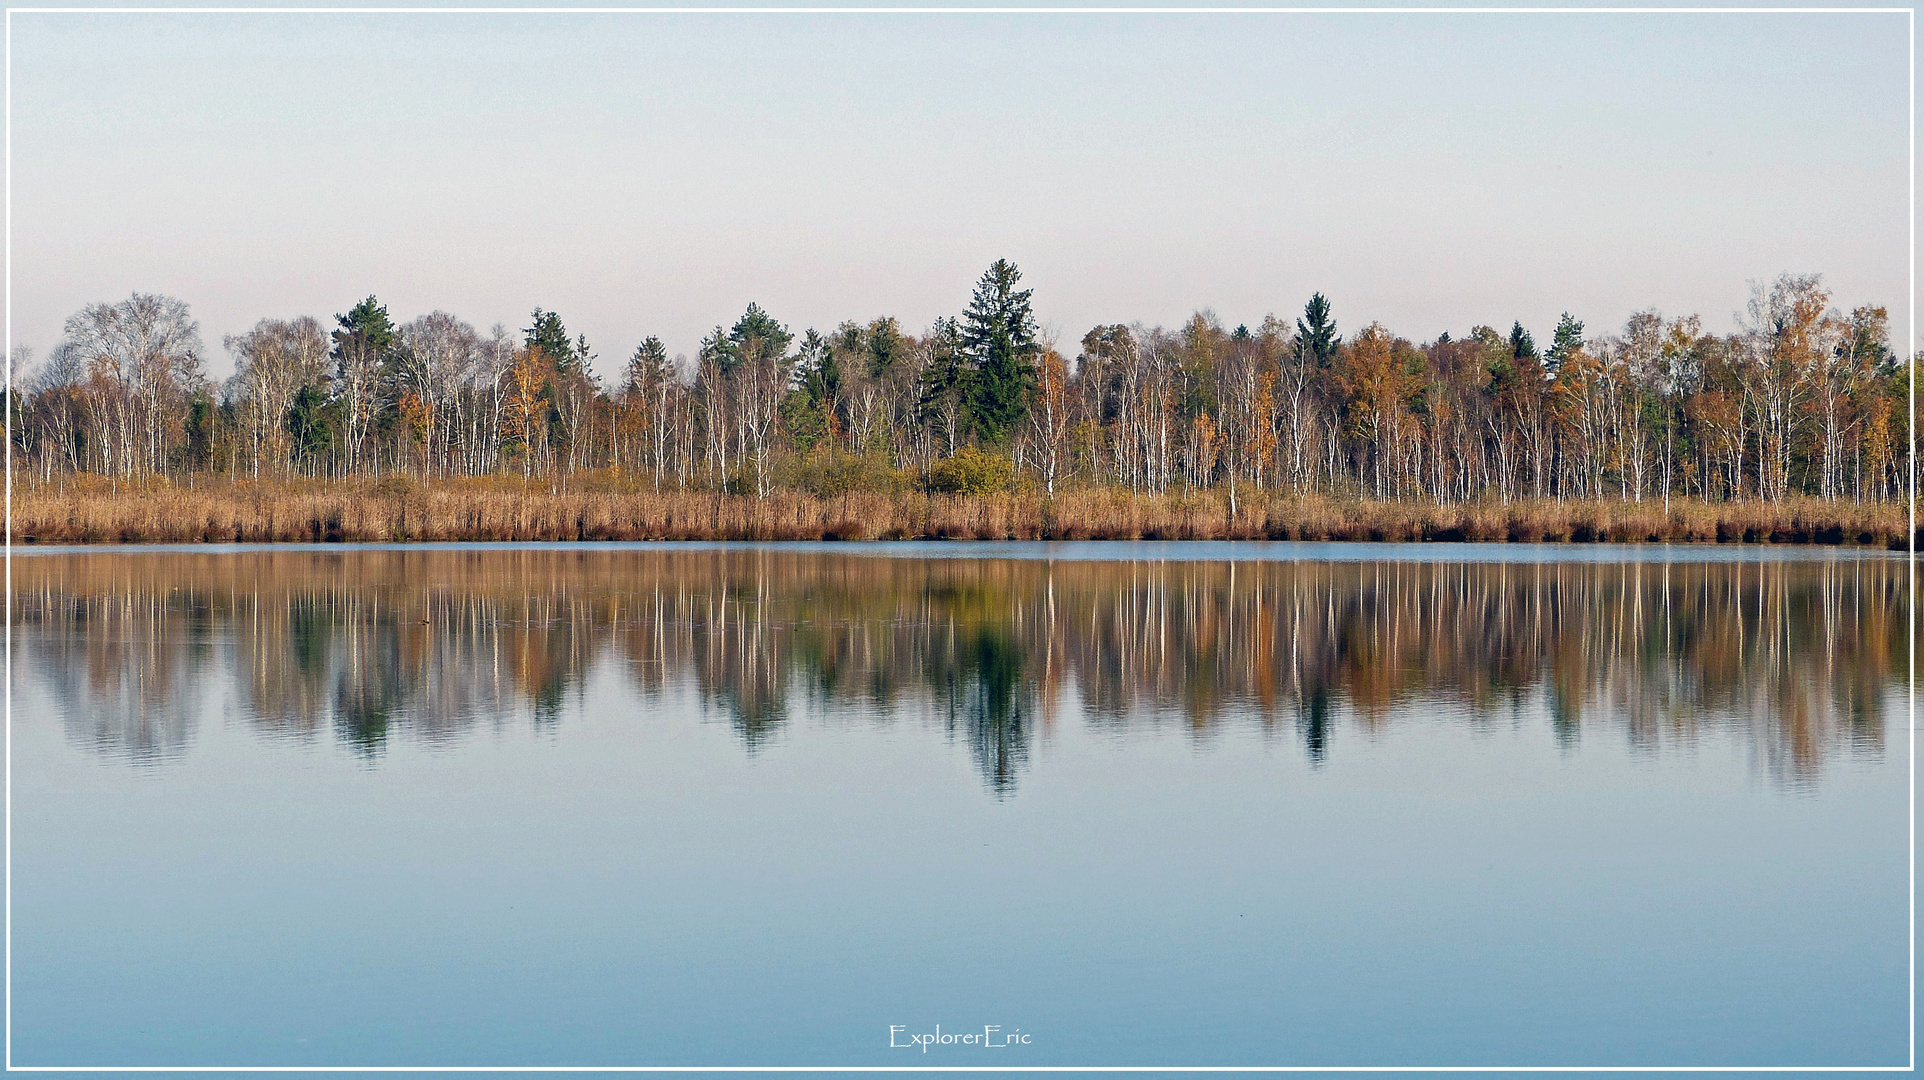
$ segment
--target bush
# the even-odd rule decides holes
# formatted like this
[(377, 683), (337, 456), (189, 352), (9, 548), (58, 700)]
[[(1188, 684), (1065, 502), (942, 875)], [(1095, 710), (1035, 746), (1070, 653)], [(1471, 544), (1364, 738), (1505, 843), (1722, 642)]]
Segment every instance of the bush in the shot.
[(818, 450), (791, 461), (780, 478), (787, 484), (819, 498), (832, 498), (860, 491), (891, 493), (902, 488), (904, 478), (883, 459), (833, 450)]
[(1014, 466), (1008, 458), (967, 446), (950, 457), (937, 461), (930, 470), (928, 485), (931, 491), (967, 495), (980, 495), (1009, 490), (1014, 478)]

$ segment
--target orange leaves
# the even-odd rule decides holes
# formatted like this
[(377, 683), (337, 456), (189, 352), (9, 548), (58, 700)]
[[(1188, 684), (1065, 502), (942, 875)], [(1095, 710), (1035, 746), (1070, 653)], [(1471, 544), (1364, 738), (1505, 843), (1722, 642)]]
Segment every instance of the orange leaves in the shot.
[(552, 371), (552, 364), (544, 350), (537, 345), (516, 349), (507, 373), (508, 383), (508, 406), (503, 425), (503, 442), (532, 451), (545, 425), (544, 392)]
[(1363, 434), (1373, 437), (1393, 426), (1421, 388), (1420, 369), (1411, 363), (1409, 343), (1394, 337), (1379, 323), (1373, 322), (1358, 333), (1341, 354), (1337, 375), (1339, 385), (1349, 400), (1352, 420)]

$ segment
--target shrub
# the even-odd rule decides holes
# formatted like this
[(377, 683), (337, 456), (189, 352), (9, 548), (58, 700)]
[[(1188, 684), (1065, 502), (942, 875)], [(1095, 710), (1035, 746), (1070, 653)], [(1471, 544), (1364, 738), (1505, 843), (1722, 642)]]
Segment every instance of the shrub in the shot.
[(859, 491), (893, 493), (903, 486), (902, 476), (883, 459), (832, 450), (819, 450), (793, 460), (781, 476), (785, 483), (819, 498), (833, 498)]
[(980, 495), (1009, 490), (1014, 478), (1014, 466), (1008, 458), (972, 447), (966, 447), (949, 457), (937, 461), (930, 470), (928, 484), (931, 491), (967, 495)]

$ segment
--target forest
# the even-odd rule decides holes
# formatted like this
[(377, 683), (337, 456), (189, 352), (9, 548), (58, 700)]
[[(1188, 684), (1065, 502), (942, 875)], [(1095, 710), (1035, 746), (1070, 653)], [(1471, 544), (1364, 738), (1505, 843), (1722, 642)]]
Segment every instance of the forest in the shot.
[(1316, 293), (1294, 314), (1230, 328), (1205, 309), (1178, 326), (1099, 324), (1071, 342), (1044, 333), (1017, 267), (1000, 259), (981, 276), (963, 310), (915, 333), (890, 316), (796, 332), (757, 304), (705, 336), (694, 356), (671, 356), (659, 337), (644, 337), (611, 378), (598, 373), (594, 348), (555, 312), (536, 307), (524, 328), (483, 331), (442, 310), (400, 322), (372, 295), (332, 318), (267, 318), (221, 341), (234, 373), (220, 383), (208, 378), (206, 347), (187, 302), (143, 293), (76, 311), (43, 361), (16, 355), (11, 411), (15, 484), (48, 496), (333, 481), (357, 490), (391, 477), (428, 485), (512, 479), (547, 493), (594, 490), (738, 497), (1020, 493), (1042, 502), (1091, 490), (1148, 497), (1205, 493), (1230, 521), (1282, 497), (1443, 506), (1557, 502), (1904, 505), (1909, 464), (1906, 362), (1894, 351), (1884, 307), (1836, 308), (1820, 277), (1788, 274), (1755, 284), (1732, 333), (1705, 332), (1699, 316), (1637, 311), (1618, 329), (1596, 334), (1566, 313), (1541, 344), (1520, 322), (1413, 341), (1376, 322), (1346, 328), (1330, 298)]

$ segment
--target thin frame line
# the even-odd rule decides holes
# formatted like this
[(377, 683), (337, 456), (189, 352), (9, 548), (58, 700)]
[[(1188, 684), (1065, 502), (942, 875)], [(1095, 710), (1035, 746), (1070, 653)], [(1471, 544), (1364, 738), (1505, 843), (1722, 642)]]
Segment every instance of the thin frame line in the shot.
[(12, 566), (13, 550), (11, 524), (13, 470), (11, 448), (13, 408), (12, 306), (11, 93), (11, 27), (13, 12), (9, 8), (5, 17), (4, 110), (5, 114), (4, 273), (5, 300), (4, 337), (7, 394), (4, 427), (6, 435), (5, 465), (4, 564), (6, 615), (4, 633), (5, 722), (4, 833), (5, 862), (4, 875), (5, 906), (4, 917), (5, 965), (4, 1009), (5, 1016), (4, 1065), (11, 1070), (12, 1000), (11, 960), (12, 956), (11, 862), (12, 840), (11, 796), (12, 702)]
[[(449, 8), (143, 8), (7, 8), (6, 17), (6, 417), (4, 546), (6, 565), (6, 692), (6, 808), (6, 1071), (11, 1072), (1914, 1072), (1916, 1068), (1916, 594), (1919, 590), (1916, 563), (1916, 203), (1916, 8), (1449, 8), (941, 8)], [(1911, 615), (1909, 635), (1911, 774), (1911, 1050), (1909, 1065), (1429, 1065), (991, 1065), (847, 1065), (561, 1065), (484, 1065), (480, 1067), (384, 1065), (213, 1065), (13, 1065), (13, 15), (342, 15), (683, 15), (1864, 15), (1905, 13), (1909, 19), (1911, 289), (1907, 367), (1911, 371), (1909, 513), (1911, 528)]]
[(428, 7), (412, 6), (373, 8), (349, 7), (95, 7), (8, 7), (9, 14), (325, 14), (401, 15), (410, 14), (563, 14), (586, 15), (626, 14), (807, 15), (838, 14), (965, 15), (1000, 14), (1026, 15), (1073, 14), (1187, 15), (1192, 14), (1360, 14), (1364, 15), (1489, 14), (1565, 15), (1600, 14), (1910, 14), (1914, 21), (1914, 7), (1510, 7), (1488, 6), (1430, 7), (1369, 6), (1365, 7), (1117, 7), (853, 7), (849, 6), (743, 7), (674, 6), (648, 7), (590, 7), (568, 8), (523, 6), (481, 7)]
[(1857, 1073), (1911, 1071), (1909, 1065), (1857, 1066), (1751, 1066), (1735, 1065), (1679, 1066), (1638, 1065), (1630, 1066), (1404, 1066), (1174, 1066), (1152, 1065), (1110, 1066), (830, 1066), (660, 1066), (98, 1066), (9, 1066), (9, 1071), (44, 1072), (348, 1072), (471, 1072), (494, 1073), (550, 1072), (570, 1073), (607, 1072), (683, 1072), (720, 1073), (764, 1072), (973, 1073), (1035, 1072), (1104, 1073), (1167, 1072), (1194, 1073), (1206, 1072), (1451, 1073), (1526, 1073), (1597, 1072), (1612, 1073), (1689, 1072), (1726, 1072), (1767, 1073), (1819, 1071)]
[(1917, 618), (1917, 362), (1918, 348), (1916, 314), (1917, 295), (1916, 254), (1916, 9), (1909, 16), (1908, 110), (1909, 122), (1909, 282), (1906, 366), (1910, 377), (1908, 409), (1909, 445), (1908, 523), (1909, 575), (1909, 598), (1907, 646), (1907, 676), (1911, 688), (1907, 716), (1910, 782), (1909, 787), (1909, 1016), (1910, 1066), (1915, 1071), (1916, 1053), (1917, 942), (1916, 937), (1916, 814), (1917, 728), (1916, 717)]

